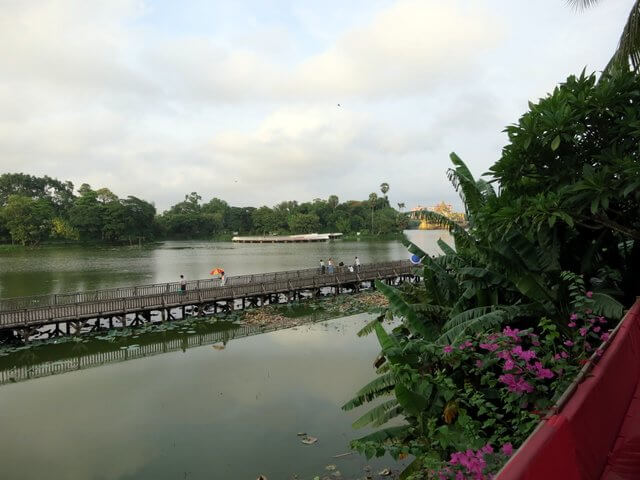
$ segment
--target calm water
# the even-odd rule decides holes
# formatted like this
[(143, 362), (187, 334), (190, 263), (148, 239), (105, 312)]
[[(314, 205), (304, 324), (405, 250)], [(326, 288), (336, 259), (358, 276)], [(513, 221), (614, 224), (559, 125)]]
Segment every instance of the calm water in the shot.
[[(366, 461), (356, 454), (337, 459), (332, 456), (348, 451), (348, 440), (360, 434), (349, 427), (359, 412), (342, 412), (339, 407), (361, 386), (374, 375), (372, 364), (379, 350), (374, 336), (359, 339), (354, 333), (371, 318), (365, 314), (231, 341), (223, 351), (206, 346), (7, 385), (0, 387), (0, 419), (4, 447), (0, 452), (3, 479), (254, 479), (261, 473), (272, 479), (290, 479), (295, 473), (303, 480), (324, 472), (327, 464), (335, 464), (344, 475), (360, 474)], [(305, 432), (319, 439), (316, 444), (308, 446), (300, 442), (297, 432)], [(378, 468), (394, 465), (392, 461), (383, 459), (368, 464)]]
[[(230, 275), (258, 273), (314, 267), (318, 265), (320, 259), (334, 258), (338, 262), (352, 263), (356, 254), (363, 263), (367, 262), (408, 259), (406, 248), (398, 241), (360, 242), (339, 241), (324, 243), (294, 244), (235, 244), (227, 242), (177, 241), (140, 249), (136, 247), (95, 247), (91, 248), (51, 247), (0, 254), (0, 298), (96, 289), (130, 285), (177, 281), (181, 273), (188, 279), (201, 279), (209, 277), (209, 272), (215, 267), (221, 267)], [(435, 243), (439, 237), (450, 238), (444, 231), (409, 231), (411, 238), (431, 253), (436, 253), (437, 247)]]
[[(308, 478), (329, 473), (324, 466), (334, 463), (346, 478), (361, 475), (365, 464), (376, 470), (395, 464), (388, 458), (368, 462), (358, 455), (332, 458), (348, 451), (348, 441), (368, 432), (352, 430), (351, 423), (367, 409), (344, 413), (340, 407), (356, 390), (375, 376), (372, 364), (380, 349), (374, 336), (359, 338), (354, 334), (372, 317), (364, 314), (228, 341), (224, 350), (206, 345), (189, 348), (187, 337), (206, 327), (185, 327), (178, 331), (149, 333), (122, 340), (125, 345), (157, 343), (183, 336), (186, 349), (0, 386), (0, 422), (2, 426), (1, 477), (9, 479), (254, 479), (261, 473), (273, 479)], [(314, 265), (317, 259), (330, 256), (347, 261), (357, 255), (365, 262), (408, 258), (400, 242), (337, 242), (330, 244), (268, 245), (239, 245), (198, 242), (168, 242), (154, 249), (50, 249), (0, 256), (0, 286), (3, 296), (9, 296), (174, 280), (181, 271), (191, 278), (205, 277), (211, 266), (222, 266), (231, 274), (293, 269)], [(75, 358), (106, 350), (119, 351), (121, 345), (94, 339), (85, 343), (41, 346), (0, 357), (0, 369)], [(413, 232), (414, 241), (430, 252), (436, 252), (435, 240), (445, 232)], [(319, 439), (315, 445), (303, 445), (296, 432), (305, 432)]]

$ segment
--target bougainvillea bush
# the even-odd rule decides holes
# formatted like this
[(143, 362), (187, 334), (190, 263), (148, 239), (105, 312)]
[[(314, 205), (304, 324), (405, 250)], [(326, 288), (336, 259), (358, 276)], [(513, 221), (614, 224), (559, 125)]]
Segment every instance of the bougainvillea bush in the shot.
[(382, 403), (366, 414), (355, 425), (372, 420), (374, 424), (385, 423), (399, 406), (404, 411), (408, 425), (392, 427), (354, 442), (353, 446), (369, 457), (389, 451), (393, 456), (402, 458), (410, 454), (416, 457), (413, 467), (406, 472), (406, 478), (458, 479), (462, 478), (487, 479), (500, 468), (515, 447), (522, 443), (570, 384), (591, 355), (600, 355), (599, 348), (609, 335), (606, 318), (592, 313), (592, 292), (587, 292), (573, 303), (576, 307), (562, 326), (543, 318), (535, 328), (521, 329), (508, 326), (497, 332), (487, 332), (463, 336), (453, 343), (441, 345), (435, 342), (410, 340), (395, 337), (394, 332), (388, 333), (380, 322), (374, 326), (388, 361), (381, 369), (385, 373), (373, 384), (379, 388), (375, 393), (366, 386), (352, 402), (357, 405), (368, 394), (370, 398), (385, 393), (395, 393), (396, 399)]

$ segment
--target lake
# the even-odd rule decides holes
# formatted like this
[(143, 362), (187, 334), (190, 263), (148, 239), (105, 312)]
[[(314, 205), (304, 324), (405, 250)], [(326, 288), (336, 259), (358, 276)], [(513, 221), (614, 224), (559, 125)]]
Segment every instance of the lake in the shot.
[[(355, 333), (372, 318), (367, 313), (241, 338), (233, 338), (236, 327), (202, 321), (194, 327), (174, 323), (171, 330), (139, 334), (110, 341), (90, 337), (81, 342), (50, 343), (0, 356), (0, 370), (28, 365), (61, 365), (77, 359), (79, 370), (0, 385), (0, 421), (4, 432), (0, 458), (4, 479), (254, 479), (262, 473), (271, 480), (297, 478), (303, 480), (332, 473), (324, 468), (334, 464), (345, 478), (361, 477), (366, 464), (375, 472), (396, 465), (389, 457), (369, 461), (356, 454), (334, 458), (349, 451), (348, 442), (369, 431), (354, 431), (350, 425), (366, 408), (344, 413), (339, 407), (375, 375), (372, 364), (380, 349), (374, 336), (359, 338)], [(316, 265), (321, 257), (351, 262), (357, 254), (363, 263), (408, 258), (407, 252), (400, 242), (334, 242), (326, 244), (246, 245), (212, 242), (169, 242), (149, 248), (50, 248), (0, 255), (0, 297), (173, 281), (181, 272), (190, 279), (205, 278), (212, 267), (221, 266), (231, 275), (304, 268)], [(449, 240), (448, 233), (439, 231), (409, 232), (412, 240), (430, 253), (436, 253), (438, 237)], [(105, 361), (103, 366), (81, 365), (85, 358), (100, 353), (114, 359), (120, 351), (132, 352), (131, 358)], [(202, 339), (207, 332), (228, 329), (230, 339), (212, 346)], [(148, 345), (159, 345), (155, 354), (136, 359), (135, 351)], [(314, 445), (302, 445), (300, 431), (319, 439)], [(176, 340), (185, 347), (171, 351)], [(201, 345), (188, 341), (199, 336)]]

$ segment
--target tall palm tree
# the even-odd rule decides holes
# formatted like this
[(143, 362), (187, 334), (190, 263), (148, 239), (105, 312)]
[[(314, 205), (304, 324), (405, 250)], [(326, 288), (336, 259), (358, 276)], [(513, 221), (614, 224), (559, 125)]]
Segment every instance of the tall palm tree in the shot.
[[(616, 67), (628, 68), (630, 61), (634, 70), (640, 70), (640, 0), (635, 0), (632, 7), (620, 38), (617, 49), (613, 55), (605, 69), (606, 71)], [(587, 8), (597, 3), (601, 0), (566, 0), (571, 4), (578, 8)]]
[(388, 192), (390, 188), (388, 183), (384, 182), (380, 185), (380, 189), (381, 191), (385, 197), (386, 200), (387, 196), (386, 193)]
[(378, 198), (376, 193), (372, 192), (369, 196), (369, 202), (371, 209), (371, 234), (373, 234), (374, 222), (374, 211), (377, 201)]

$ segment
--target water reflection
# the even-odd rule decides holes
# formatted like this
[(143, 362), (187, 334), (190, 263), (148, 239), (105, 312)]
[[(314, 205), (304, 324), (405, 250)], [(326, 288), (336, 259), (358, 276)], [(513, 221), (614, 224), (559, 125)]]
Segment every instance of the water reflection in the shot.
[[(354, 432), (349, 425), (361, 412), (343, 412), (338, 408), (360, 386), (373, 377), (372, 362), (379, 350), (374, 337), (358, 338), (355, 334), (371, 317), (362, 315), (234, 340), (222, 351), (205, 346), (158, 356), (0, 387), (0, 416), (6, 441), (3, 451), (3, 473), (5, 478), (132, 479), (167, 479), (256, 478), (261, 472), (270, 478), (285, 479), (297, 474), (303, 479), (322, 473), (326, 464), (333, 463), (346, 475), (361, 473), (365, 460), (355, 455), (336, 459), (332, 456), (348, 451), (348, 440), (367, 431)], [(302, 445), (296, 434), (301, 430), (320, 439), (313, 446)], [(389, 459), (371, 463), (375, 468), (391, 464)]]

